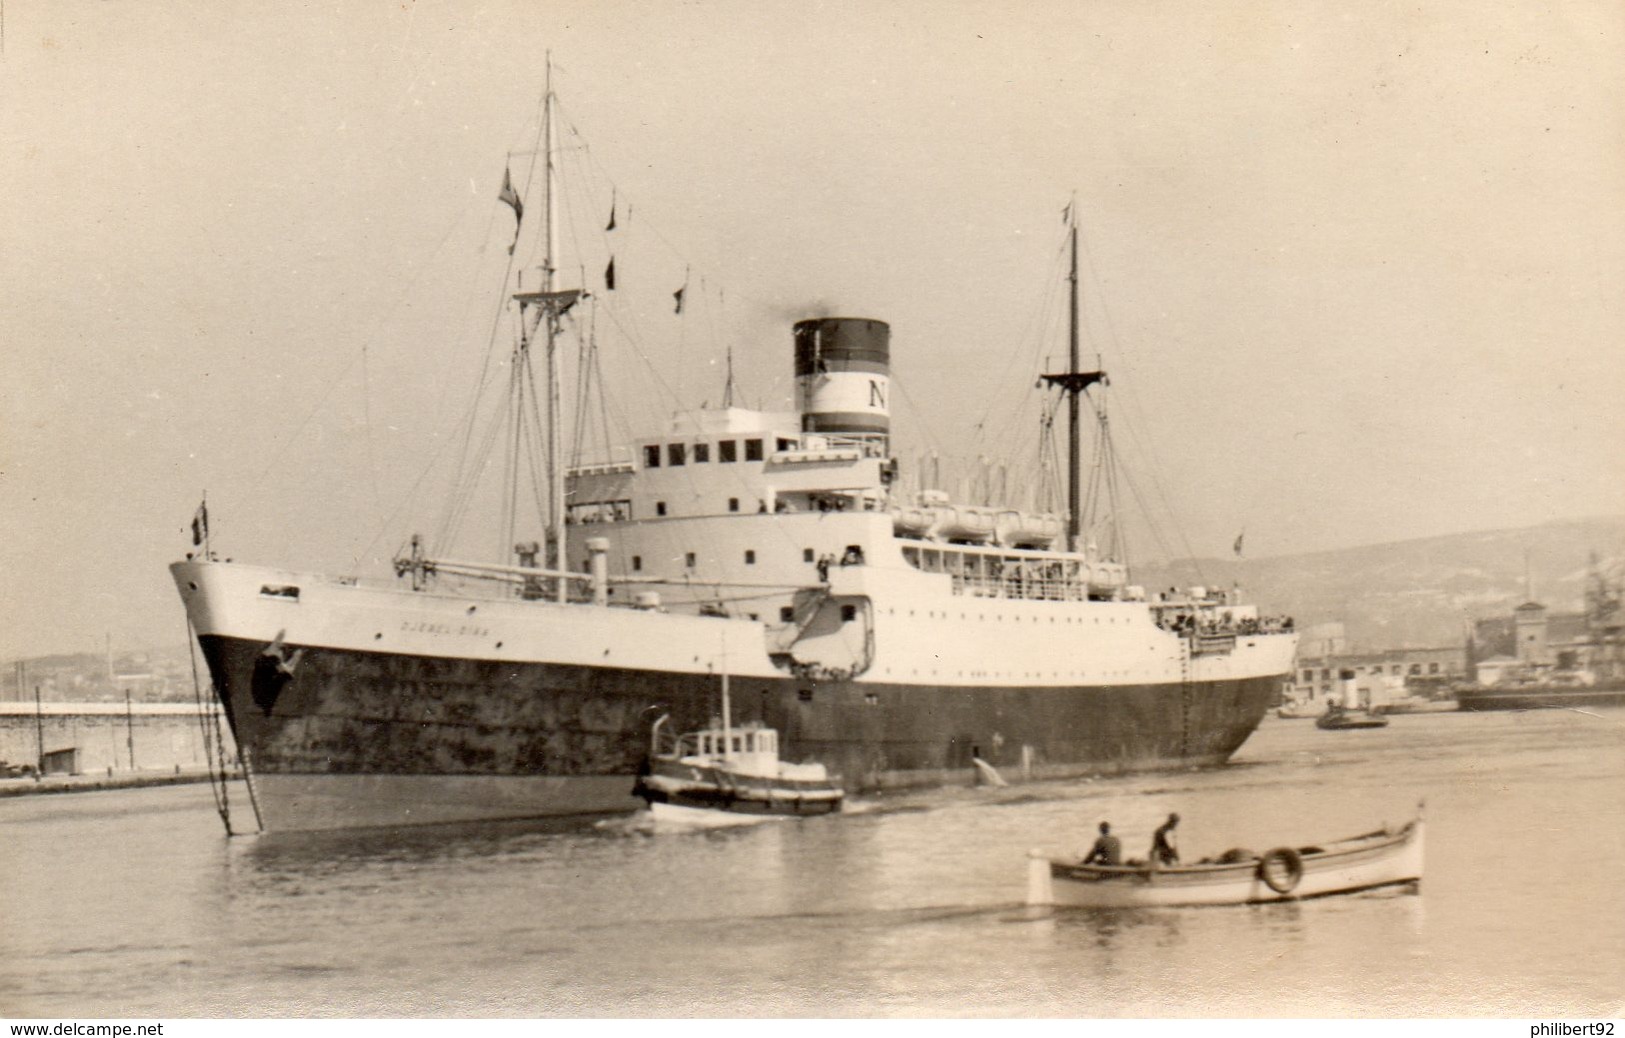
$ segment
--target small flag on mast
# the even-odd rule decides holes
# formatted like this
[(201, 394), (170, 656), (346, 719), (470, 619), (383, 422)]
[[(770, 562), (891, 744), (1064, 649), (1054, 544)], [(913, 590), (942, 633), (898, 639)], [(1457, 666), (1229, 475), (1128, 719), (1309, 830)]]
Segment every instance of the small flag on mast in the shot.
[(202, 545), (208, 536), (208, 515), (205, 501), (199, 505), (192, 521), (192, 534), (194, 547)]
[(1243, 554), (1244, 536), (1244, 531), (1238, 535), (1234, 542), (1233, 549), (1235, 555), (1239, 557)]
[(688, 284), (688, 271), (685, 269), (685, 279), (683, 285), (673, 293), (675, 304), (674, 313), (680, 315), (683, 309), (684, 298)]
[(615, 261), (612, 256), (604, 273), (605, 284), (607, 290), (612, 291), (616, 289), (615, 268)]
[(612, 202), (611, 211), (605, 231), (611, 231), (615, 230), (617, 225), (616, 216), (616, 205), (614, 189), (612, 187)]
[(523, 205), (522, 201), (512, 186), (510, 169), (505, 168), (503, 185), (499, 194), (499, 200), (511, 206), (515, 212), (516, 222), (514, 241), (510, 246), (508, 251), (511, 256), (516, 246), (523, 215)]

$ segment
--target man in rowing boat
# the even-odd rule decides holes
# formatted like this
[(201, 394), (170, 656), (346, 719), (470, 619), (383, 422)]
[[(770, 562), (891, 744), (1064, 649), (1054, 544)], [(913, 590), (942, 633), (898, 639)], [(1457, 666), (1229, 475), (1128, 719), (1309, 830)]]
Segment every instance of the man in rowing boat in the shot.
[(1150, 854), (1151, 863), (1155, 866), (1178, 866), (1179, 858), (1174, 833), (1180, 819), (1178, 813), (1171, 813), (1165, 823), (1155, 831)]
[(1102, 821), (1099, 826), (1100, 835), (1084, 860), (1085, 865), (1097, 864), (1111, 866), (1121, 865), (1121, 848), (1119, 839), (1111, 834), (1109, 822)]

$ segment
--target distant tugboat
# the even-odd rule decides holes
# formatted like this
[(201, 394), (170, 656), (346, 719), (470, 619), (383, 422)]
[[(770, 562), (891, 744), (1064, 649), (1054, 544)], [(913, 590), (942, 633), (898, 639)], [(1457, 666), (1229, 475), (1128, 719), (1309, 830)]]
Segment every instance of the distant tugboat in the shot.
[(1387, 719), (1361, 707), (1355, 683), (1355, 671), (1343, 668), (1339, 674), (1343, 687), (1343, 700), (1328, 699), (1326, 711), (1316, 719), (1316, 727), (1327, 730), (1338, 730), (1386, 727), (1390, 723)]

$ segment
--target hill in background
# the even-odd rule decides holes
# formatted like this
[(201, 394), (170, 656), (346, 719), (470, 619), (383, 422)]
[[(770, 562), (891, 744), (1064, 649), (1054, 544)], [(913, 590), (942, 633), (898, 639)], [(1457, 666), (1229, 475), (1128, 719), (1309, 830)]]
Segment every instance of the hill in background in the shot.
[(1292, 615), (1300, 628), (1326, 622), (1343, 622), (1351, 650), (1439, 647), (1464, 643), (1467, 621), (1506, 614), (1531, 597), (1556, 613), (1581, 610), (1591, 554), (1616, 573), (1625, 557), (1625, 516), (1552, 522), (1529, 528), (1449, 535), (1339, 550), (1257, 559), (1204, 559), (1135, 567), (1134, 580), (1150, 589), (1201, 584), (1225, 588), (1240, 583), (1247, 600), (1256, 602), (1265, 613)]

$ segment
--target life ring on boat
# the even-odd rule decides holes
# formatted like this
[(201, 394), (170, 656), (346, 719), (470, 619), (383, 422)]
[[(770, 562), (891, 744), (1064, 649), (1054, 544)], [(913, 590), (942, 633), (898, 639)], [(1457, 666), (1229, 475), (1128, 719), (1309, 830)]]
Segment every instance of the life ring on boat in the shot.
[(1260, 860), (1257, 871), (1259, 878), (1276, 893), (1284, 895), (1291, 893), (1300, 882), (1304, 871), (1302, 858), (1298, 851), (1284, 847), (1270, 850)]

